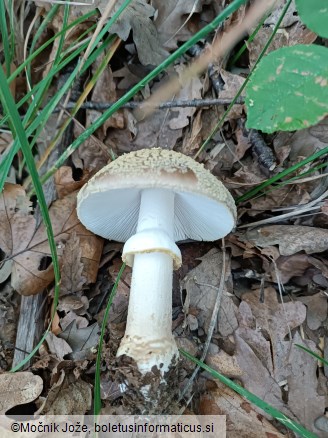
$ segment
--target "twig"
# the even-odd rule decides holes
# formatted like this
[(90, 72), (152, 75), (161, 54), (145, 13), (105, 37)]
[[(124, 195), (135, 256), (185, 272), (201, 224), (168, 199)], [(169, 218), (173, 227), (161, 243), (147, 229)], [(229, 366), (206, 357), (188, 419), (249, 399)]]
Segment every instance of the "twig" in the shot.
[[(217, 289), (217, 294), (208, 330), (206, 339), (201, 357), (199, 360), (202, 362), (205, 360), (211, 340), (213, 335), (214, 329), (217, 323), (223, 291), (225, 283), (226, 262), (225, 261), (226, 254), (225, 249), (225, 242), (223, 237), (222, 242), (222, 267), (219, 287), (214, 289)], [(195, 378), (200, 368), (198, 364), (188, 382), (182, 391), (180, 396), (180, 400), (183, 398), (192, 385)], [(209, 287), (215, 287), (210, 285), (206, 285)]]
[(179, 93), (180, 89), (188, 83), (193, 78), (198, 76), (207, 68), (209, 64), (221, 58), (232, 49), (235, 45), (261, 18), (261, 17), (268, 12), (278, 0), (266, 0), (268, 1), (257, 0), (252, 6), (242, 22), (234, 26), (212, 44), (211, 49), (205, 51), (188, 67), (178, 77), (174, 77), (156, 91), (147, 101), (152, 104), (150, 108), (144, 105), (139, 109), (135, 115), (138, 120), (142, 120), (153, 112), (153, 107), (158, 107), (160, 103), (166, 100), (174, 95)]
[[(202, 99), (180, 100), (171, 101), (163, 102), (157, 107), (160, 109), (175, 108), (194, 107), (203, 107), (221, 105), (227, 105), (231, 103), (233, 98), (230, 99), (226, 98), (219, 98), (215, 99)], [(102, 111), (102, 110), (106, 110), (115, 104), (115, 102), (97, 102), (89, 101), (80, 106), (80, 109), (86, 109)], [(125, 104), (120, 108), (135, 109), (143, 105), (148, 106), (152, 106), (146, 102), (129, 102)], [(65, 107), (65, 109), (71, 109), (75, 106), (75, 102), (69, 102)], [(239, 97), (235, 103), (238, 104), (242, 104), (246, 101), (244, 97)], [(59, 108), (54, 111), (59, 111)]]
[(315, 205), (317, 204), (328, 196), (328, 190), (326, 190), (321, 196), (305, 205), (301, 205), (297, 211), (294, 211), (277, 216), (247, 224), (242, 225), (238, 227), (239, 229), (243, 228), (254, 227), (265, 224), (277, 222), (294, 216), (298, 216), (302, 214), (310, 211), (315, 210), (320, 208), (320, 205)]

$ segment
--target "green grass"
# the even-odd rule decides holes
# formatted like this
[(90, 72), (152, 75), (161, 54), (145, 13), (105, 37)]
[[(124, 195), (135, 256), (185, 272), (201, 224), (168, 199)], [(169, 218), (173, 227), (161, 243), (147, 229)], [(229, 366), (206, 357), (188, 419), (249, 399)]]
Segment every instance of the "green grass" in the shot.
[[(0, 67), (0, 98), (4, 109), (0, 127), (10, 127), (13, 138), (13, 143), (0, 165), (0, 189), (2, 190), (14, 158), (18, 152), (22, 152), (24, 160), (22, 164), (28, 172), (32, 187), (28, 195), (36, 194), (47, 233), (54, 270), (55, 280), (54, 308), (52, 316), (55, 314), (60, 292), (60, 271), (55, 241), (42, 186), (66, 161), (74, 151), (98, 129), (104, 122), (148, 84), (177, 60), (191, 47), (214, 30), (229, 16), (248, 0), (235, 0), (211, 22), (173, 53), (162, 63), (154, 69), (104, 113), (72, 143), (47, 172), (41, 176), (35, 164), (34, 147), (54, 110), (64, 95), (68, 92), (79, 75), (87, 71), (97, 58), (105, 54), (105, 59), (97, 71), (89, 80), (88, 90), (91, 90), (112, 55), (111, 50), (115, 41), (115, 36), (108, 35), (108, 30), (131, 0), (126, 0), (118, 11), (105, 25), (94, 42), (88, 58), (81, 67), (81, 57), (87, 48), (96, 25), (92, 26), (80, 38), (82, 43), (77, 47), (73, 44), (64, 51), (64, 43), (67, 32), (95, 15), (97, 11), (91, 11), (69, 24), (68, 18), (69, 4), (64, 7), (63, 29), (39, 47), (38, 43), (42, 34), (59, 9), (59, 5), (53, 5), (44, 17), (31, 42), (27, 59), (11, 73), (10, 69), (15, 56), (14, 16), (7, 12), (12, 10), (12, 1), (8, 0), (9, 10), (5, 9), (5, 2), (0, 2), (0, 31), (3, 43), (4, 61), (5, 70)], [(305, 437), (315, 436), (266, 404), (255, 396), (195, 359), (186, 352), (181, 352), (187, 357), (197, 363), (217, 378), (280, 421), (287, 427)], [(101, 406), (100, 387), (100, 372), (102, 345), (107, 326), (108, 313), (124, 268), (123, 264), (109, 298), (101, 328), (96, 365), (94, 397), (94, 414), (99, 414)], [(33, 84), (32, 62), (55, 41), (57, 39), (59, 49), (46, 77), (37, 83)], [(328, 152), (326, 148), (254, 188), (236, 200), (240, 203), (262, 193), (264, 189), (296, 171), (306, 164), (313, 162)], [(15, 103), (10, 91), (10, 84), (25, 71), (32, 89), (19, 101)], [(66, 66), (76, 59), (76, 65), (62, 88), (51, 98), (47, 101), (47, 94), (55, 76), (61, 73)], [(17, 371), (32, 358), (46, 337), (51, 323), (38, 344), (26, 358), (11, 371)], [(279, 25), (291, 2), (289, 0), (284, 9), (279, 21), (258, 60), (256, 65), (265, 53), (278, 29)], [(212, 135), (221, 127), (232, 106), (234, 101), (228, 108)], [(28, 101), (30, 104), (22, 119), (19, 111)], [(82, 101), (70, 112), (74, 116)], [(58, 133), (56, 140), (64, 133), (64, 126)], [(235, 101), (244, 89), (245, 84), (237, 93)], [(211, 138), (208, 138), (201, 149), (202, 151)], [(260, 27), (259, 25), (250, 39), (252, 39)], [(238, 57), (245, 48), (246, 44), (236, 56)]]
[(280, 422), (282, 424), (300, 436), (306, 438), (316, 438), (316, 435), (306, 429), (302, 426), (297, 423), (278, 410), (271, 406), (255, 395), (244, 388), (218, 372), (214, 370), (185, 351), (180, 349), (181, 354), (199, 366), (204, 370), (210, 373), (212, 377), (219, 380), (234, 391)]

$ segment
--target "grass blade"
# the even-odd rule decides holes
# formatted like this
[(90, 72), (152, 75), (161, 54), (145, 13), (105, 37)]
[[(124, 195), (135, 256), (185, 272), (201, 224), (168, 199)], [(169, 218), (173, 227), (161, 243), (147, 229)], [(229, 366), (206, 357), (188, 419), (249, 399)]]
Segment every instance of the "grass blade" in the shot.
[(163, 62), (153, 70), (129, 91), (107, 110), (97, 119), (93, 123), (90, 127), (85, 130), (75, 141), (68, 146), (66, 150), (47, 173), (40, 179), (43, 183), (52, 175), (56, 172), (56, 171), (79, 146), (85, 141), (110, 117), (141, 90), (152, 80), (169, 66), (182, 55), (191, 47), (201, 39), (211, 32), (230, 15), (238, 9), (241, 5), (246, 3), (248, 0), (235, 0), (228, 6), (209, 24), (202, 29), (173, 53)]
[(101, 408), (101, 400), (100, 379), (100, 375), (102, 348), (103, 341), (107, 325), (108, 318), (110, 309), (117, 290), (118, 284), (126, 265), (127, 264), (123, 263), (117, 276), (116, 280), (109, 297), (103, 319), (102, 323), (101, 332), (98, 345), (98, 350), (97, 354), (95, 375), (94, 394), (94, 414), (95, 416), (99, 415)]
[[(60, 273), (58, 260), (55, 241), (51, 223), (47, 206), (41, 184), (36, 168), (33, 155), (30, 149), (29, 143), (13, 98), (10, 91), (5, 74), (1, 66), (0, 67), (0, 82), (2, 85), (0, 88), (0, 98), (4, 109), (9, 116), (9, 124), (14, 138), (18, 140), (26, 161), (27, 166), (32, 178), (36, 194), (40, 207), (42, 217), (45, 225), (53, 263), (55, 280), (54, 309), (54, 314), (57, 306), (60, 287)], [(31, 355), (25, 360), (28, 361)]]
[(183, 355), (195, 363), (203, 369), (211, 374), (215, 378), (219, 380), (227, 386), (245, 398), (270, 415), (281, 423), (285, 426), (299, 435), (304, 438), (317, 438), (317, 436), (300, 425), (292, 420), (284, 414), (279, 411), (266, 403), (261, 399), (241, 386), (237, 384), (228, 378), (219, 373), (197, 359), (187, 352), (183, 350), (179, 350), (182, 355)]

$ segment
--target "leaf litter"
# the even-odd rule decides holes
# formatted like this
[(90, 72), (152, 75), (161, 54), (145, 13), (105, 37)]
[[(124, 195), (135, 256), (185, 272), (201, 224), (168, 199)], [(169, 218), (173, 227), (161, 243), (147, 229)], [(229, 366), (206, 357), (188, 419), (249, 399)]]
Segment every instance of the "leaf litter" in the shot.
[[(187, 107), (155, 111), (146, 120), (137, 120), (131, 109), (120, 110), (89, 138), (55, 174), (56, 198), (49, 207), (61, 268), (61, 295), (52, 329), (30, 367), (30, 371), (9, 375), (19, 295), (36, 294), (46, 289), (49, 318), (53, 293), (53, 270), (44, 224), (37, 225), (32, 200), (26, 195), (17, 166), (12, 168), (12, 177), (0, 197), (0, 238), (1, 258), (0, 333), (1, 399), (5, 401), (3, 412), (12, 407), (18, 409), (22, 403), (35, 403), (37, 413), (61, 413), (84, 414), (91, 409), (96, 351), (105, 304), (121, 265), (121, 244), (106, 242), (87, 231), (78, 221), (75, 211), (76, 191), (98, 170), (118, 155), (134, 150), (158, 146), (179, 151), (191, 156), (196, 153), (227, 108), (223, 105), (209, 108)], [(327, 237), (328, 221), (324, 201), (315, 212), (299, 218), (290, 217), (275, 224), (235, 231), (226, 240), (226, 268), (219, 312), (205, 360), (208, 365), (239, 383), (320, 437), (325, 437), (324, 424), (327, 395), (327, 370), (311, 356), (298, 348), (299, 344), (327, 358), (327, 288), (328, 284)], [(150, 65), (156, 65), (222, 10), (221, 2), (172, 0), (165, 2), (139, 0), (130, 5), (112, 30), (122, 39), (119, 49), (96, 83), (89, 97), (95, 104), (112, 103), (148, 73)], [(263, 141), (276, 157), (277, 168), (263, 170), (245, 128), (245, 104), (237, 104), (228, 116), (225, 123), (199, 158), (212, 173), (226, 183), (235, 199), (256, 184), (295, 164), (327, 144), (327, 117), (314, 127), (295, 132), (263, 136)], [(223, 252), (220, 242), (206, 243), (185, 242), (180, 244), (183, 254), (183, 265), (174, 277), (173, 298), (173, 327), (178, 346), (199, 357), (211, 325), (222, 273)], [(269, 416), (205, 373), (199, 372), (183, 403), (194, 414), (227, 414), (228, 437), (286, 437), (286, 430)], [(217, 61), (213, 67), (222, 89), (215, 88), (208, 72), (184, 86), (174, 100), (181, 101), (218, 97), (232, 99), (244, 81), (264, 44), (277, 17), (274, 12), (268, 19), (235, 67), (230, 72), (227, 63)], [(325, 191), (327, 182), (322, 178), (284, 185), (239, 205), (239, 226), (274, 217), (278, 211), (289, 211), (311, 201), (319, 188)], [(103, 348), (104, 363), (110, 368), (125, 325), (131, 276), (128, 268), (121, 278), (111, 310)], [(303, 43), (310, 44), (316, 37), (291, 10), (270, 49)], [(100, 376), (103, 412), (124, 410), (123, 394), (114, 374), (103, 368)], [(176, 75), (195, 57), (189, 52), (137, 95), (136, 101), (142, 101), (159, 88), (172, 75)], [(81, 134), (102, 113), (100, 108), (79, 112), (73, 122), (73, 138)], [(46, 77), (58, 46), (53, 44), (46, 60), (40, 57), (35, 60), (36, 77)], [(183, 358), (180, 370), (180, 391), (185, 386), (195, 366)], [(87, 29), (82, 23), (65, 37), (65, 48)], [(223, 25), (223, 31), (243, 19), (246, 10), (242, 8)], [(60, 7), (50, 29), (56, 33), (63, 24), (63, 11)], [(0, 153), (5, 153), (12, 139), (1, 132)], [(26, 91), (23, 81), (16, 84), (15, 94), (22, 96)], [(79, 7), (72, 6), (69, 21), (80, 15)], [(35, 147), (41, 157), (45, 147), (40, 140)], [(102, 13), (105, 2), (97, 2), (98, 18)], [(207, 41), (201, 40), (200, 50), (206, 50)], [(101, 62), (100, 58), (89, 73), (93, 74)], [(320, 169), (315, 169), (311, 175), (320, 177)], [(97, 22), (94, 15), (88, 24)]]

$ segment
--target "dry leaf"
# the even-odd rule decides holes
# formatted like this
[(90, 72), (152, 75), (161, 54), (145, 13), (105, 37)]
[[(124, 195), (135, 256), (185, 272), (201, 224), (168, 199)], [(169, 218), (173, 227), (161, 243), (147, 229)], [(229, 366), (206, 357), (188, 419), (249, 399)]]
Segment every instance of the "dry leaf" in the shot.
[(60, 301), (58, 305), (58, 309), (59, 311), (70, 312), (72, 311), (80, 315), (84, 315), (87, 311), (89, 307), (89, 301), (87, 297), (83, 295), (81, 296), (76, 296), (72, 294), (71, 294), (61, 297)]
[(293, 340), (293, 344), (291, 350), (290, 360), (291, 372), (288, 378), (288, 402), (289, 406), (297, 417), (300, 423), (309, 430), (315, 433), (318, 437), (323, 438), (327, 436), (325, 433), (319, 431), (314, 425), (315, 419), (324, 414), (326, 405), (324, 396), (317, 393), (318, 382), (317, 371), (317, 360), (306, 352), (295, 346), (295, 344), (299, 344), (308, 349), (318, 354), (314, 342), (309, 340), (303, 341), (298, 333), (296, 333)]
[(212, 390), (201, 396), (200, 403), (200, 415), (227, 415), (227, 437), (232, 438), (282, 438), (286, 437), (275, 429), (275, 428), (269, 421), (256, 411), (254, 407), (241, 396), (220, 382), (216, 382), (217, 389)]
[(57, 171), (54, 176), (55, 183), (58, 199), (61, 199), (79, 189), (86, 183), (89, 177), (89, 173), (83, 170), (83, 176), (77, 181), (73, 179), (73, 172), (71, 167), (67, 166), (61, 166)]
[(325, 148), (327, 146), (324, 132), (320, 136), (319, 130), (325, 128), (323, 127), (318, 130), (313, 129), (314, 127), (310, 127), (312, 128), (303, 129), (291, 134), (286, 132), (278, 132), (273, 141), (273, 143), (276, 155), (281, 155), (287, 146), (290, 150), (289, 159), (287, 163), (295, 163), (304, 158), (309, 156), (314, 153), (320, 150)]
[[(98, 78), (92, 91), (92, 101), (101, 103), (106, 102), (114, 102), (117, 100), (116, 85), (114, 81), (112, 71), (108, 65), (106, 68)], [(113, 114), (110, 118), (106, 119), (100, 128), (96, 131), (96, 135), (102, 142), (106, 136), (107, 129), (111, 128), (124, 129), (124, 117), (121, 109)], [(86, 127), (91, 126), (95, 120), (99, 118), (102, 114), (102, 112), (94, 110), (88, 110), (87, 112)], [(101, 56), (93, 63), (92, 68), (94, 75), (103, 60)]]
[[(167, 53), (160, 45), (156, 28), (150, 18), (154, 15), (155, 9), (143, 0), (136, 0), (128, 6), (111, 27), (111, 32), (117, 34), (122, 40), (126, 41), (131, 31), (133, 32), (133, 38), (138, 54), (140, 62), (144, 65), (158, 65), (164, 60), (167, 55)], [(112, 11), (111, 16), (119, 9), (123, 2), (122, 0), (116, 1), (116, 3)], [(99, 6), (100, 11), (102, 11), (102, 6)]]
[(299, 297), (299, 300), (307, 306), (307, 324), (310, 330), (317, 330), (325, 320), (327, 317), (327, 312), (328, 308), (327, 297), (322, 293), (318, 293), (311, 296), (305, 296)]
[[(189, 307), (201, 310), (197, 316), (199, 325), (207, 332), (209, 323), (210, 323), (214, 305), (217, 298), (218, 288), (220, 281), (220, 276), (222, 268), (222, 252), (216, 249), (212, 249), (204, 256), (200, 258), (201, 264), (189, 272), (186, 277), (182, 280), (182, 287), (186, 289), (187, 295), (185, 306), (186, 313)], [(229, 296), (225, 295), (225, 287), (223, 292), (218, 319), (219, 331), (223, 336), (227, 336), (232, 333), (239, 326), (236, 318), (237, 308)], [(230, 274), (226, 274), (227, 279)]]
[(72, 352), (72, 350), (68, 343), (63, 339), (61, 339), (53, 334), (53, 333), (49, 332), (46, 338), (46, 342), (47, 342), (50, 353), (54, 354), (60, 361), (64, 359), (64, 356)]
[(240, 241), (249, 241), (262, 248), (273, 245), (279, 245), (280, 254), (286, 256), (294, 254), (300, 251), (304, 251), (309, 254), (326, 251), (328, 248), (328, 230), (320, 228), (292, 225), (274, 225), (272, 226), (267, 226), (247, 231), (244, 235), (240, 237)]
[(272, 377), (274, 366), (273, 368), (272, 348), (270, 340), (267, 340), (262, 333), (261, 326), (258, 325), (252, 313), (251, 308), (245, 301), (240, 302), (238, 318), (239, 326), (237, 330), (236, 329), (236, 334), (241, 338), (248, 344), (262, 364), (269, 372)]
[[(170, 119), (169, 125), (170, 129), (180, 129), (185, 127), (189, 125), (190, 119), (194, 114), (197, 108), (195, 107), (187, 107), (185, 108), (180, 108), (174, 109), (173, 114), (175, 113), (178, 115), (174, 115)], [(201, 94), (202, 84), (200, 80), (196, 77), (191, 80), (186, 86), (181, 89), (179, 93), (176, 97), (176, 100), (184, 100), (201, 99)], [(179, 65), (176, 69), (179, 75), (184, 69), (183, 66)]]
[(273, 281), (278, 283), (277, 274), (277, 270), (279, 274), (279, 281), (283, 284), (288, 283), (290, 279), (294, 277), (298, 277), (302, 276), (307, 269), (311, 266), (310, 257), (305, 254), (297, 254), (290, 256), (281, 256), (275, 261), (276, 265), (276, 270), (274, 264), (270, 263), (270, 273)]
[(309, 128), (309, 133), (320, 141), (324, 143), (328, 143), (328, 117), (326, 117), (317, 124), (316, 125)]
[(43, 389), (43, 380), (38, 376), (26, 371), (27, 372), (8, 373), (0, 374), (0, 414), (3, 415), (10, 409), (15, 406), (29, 403), (34, 401), (41, 393)]
[[(52, 282), (54, 277), (46, 231), (43, 223), (35, 231), (35, 221), (29, 210), (29, 202), (22, 188), (8, 183), (0, 197), (0, 230), (1, 248), (13, 261), (11, 277), (11, 284), (16, 291), (23, 295), (32, 295), (40, 292)], [(76, 232), (80, 239), (81, 251), (81, 258), (84, 268), (83, 273), (89, 282), (94, 282), (97, 274), (99, 261), (102, 249), (102, 240), (91, 233), (79, 222), (76, 212), (76, 192), (62, 199), (54, 202), (50, 208), (49, 213), (57, 246), (60, 251), (62, 242), (66, 242), (72, 232)]]
[[(12, 255), (20, 253), (29, 242), (30, 238), (34, 231), (35, 227), (35, 220), (31, 212), (31, 204), (27, 198), (24, 189), (18, 185), (6, 183), (3, 191), (0, 195), (0, 248), (5, 254), (5, 258), (11, 258), (2, 265), (0, 273), (2, 282), (6, 280), (13, 270), (15, 272), (19, 267), (12, 258)], [(49, 278), (49, 274), (45, 272), (39, 274), (45, 279)]]
[(65, 372), (62, 368), (58, 381), (50, 388), (46, 399), (42, 405), (35, 414), (51, 415), (83, 415), (91, 408), (92, 396), (91, 385), (81, 379), (75, 380), (73, 376), (66, 376)]
[[(79, 169), (83, 169), (86, 171), (91, 172), (97, 171), (107, 165), (110, 159), (110, 154), (107, 146), (104, 144), (94, 136), (91, 136), (86, 139), (78, 149), (73, 152), (72, 156), (72, 160), (75, 167)], [(74, 125), (74, 133), (75, 137), (81, 136), (85, 130), (83, 127), (76, 123)]]
[(242, 298), (249, 306), (255, 318), (257, 323), (265, 337), (269, 337), (271, 344), (271, 351), (273, 362), (274, 377), (276, 382), (280, 382), (286, 379), (289, 372), (288, 367), (288, 354), (290, 347), (290, 341), (285, 341), (285, 337), (294, 329), (304, 322), (306, 315), (306, 307), (300, 301), (283, 303), (278, 303), (277, 294), (274, 288), (271, 287), (264, 290), (264, 300), (260, 300), (261, 291), (254, 291), (243, 294)]
[(58, 335), (58, 337), (66, 340), (66, 341), (72, 349), (73, 353), (71, 356), (76, 359), (78, 355), (80, 360), (83, 355), (88, 355), (90, 350), (98, 345), (99, 333), (99, 327), (97, 322), (87, 327), (83, 328), (77, 328), (75, 319), (63, 332)]
[(172, 49), (177, 48), (177, 41), (186, 41), (192, 35), (185, 23), (186, 19), (191, 12), (197, 13), (201, 12), (203, 6), (204, 0), (199, 1), (195, 0), (167, 0), (164, 2), (160, 0), (153, 0), (152, 4), (157, 10), (157, 16), (155, 21), (155, 25), (158, 30), (160, 40), (165, 47)]
[(82, 255), (82, 251), (79, 238), (76, 234), (76, 232), (70, 233), (70, 235), (65, 245), (62, 257), (61, 280), (61, 296), (72, 293), (76, 293), (82, 291), (82, 286), (86, 283), (86, 279), (82, 274), (84, 266), (81, 260)]

